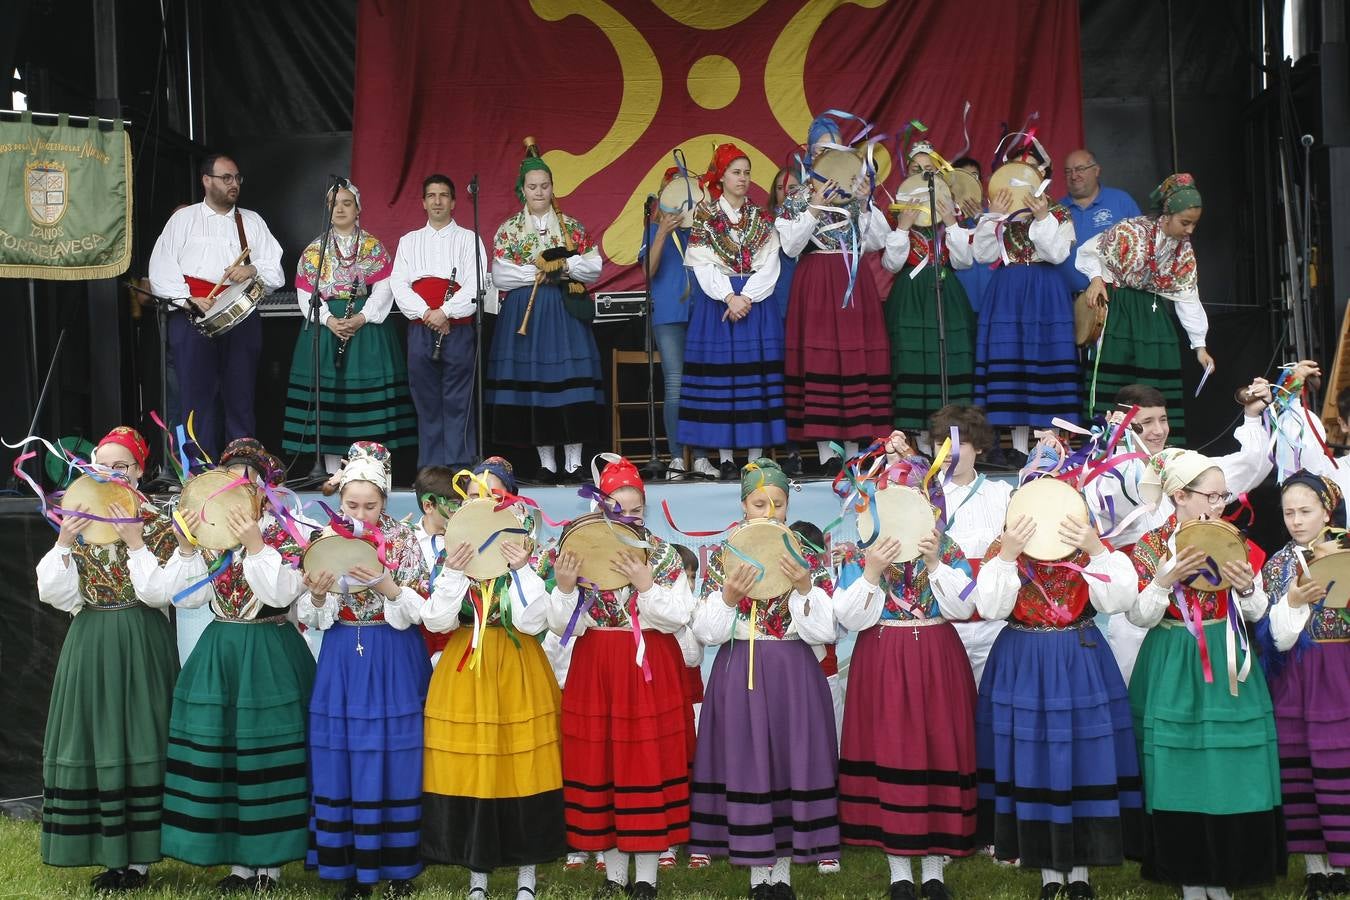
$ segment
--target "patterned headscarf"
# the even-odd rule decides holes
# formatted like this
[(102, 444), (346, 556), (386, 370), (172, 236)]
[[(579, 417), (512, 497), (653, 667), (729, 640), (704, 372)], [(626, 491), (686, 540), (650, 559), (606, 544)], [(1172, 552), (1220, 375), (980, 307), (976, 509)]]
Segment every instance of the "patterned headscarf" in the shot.
[[(341, 179), (336, 186), (337, 189), (344, 189), (350, 192), (353, 196), (358, 215), (361, 210), (361, 204), (360, 191), (354, 183), (347, 179)], [(335, 205), (337, 190), (329, 188), (332, 195), (332, 200), (330, 207)]]
[(278, 459), (267, 451), (257, 438), (245, 437), (231, 441), (220, 456), (219, 464), (222, 468), (234, 465), (246, 465), (255, 470), (269, 486), (279, 485), (284, 477), (284, 468)]
[(1156, 212), (1168, 214), (1176, 214), (1190, 208), (1202, 208), (1202, 199), (1192, 175), (1188, 173), (1176, 173), (1168, 176), (1150, 195), (1149, 200)]
[(1343, 494), (1339, 486), (1332, 479), (1313, 474), (1303, 468), (1285, 478), (1281, 486), (1281, 494), (1293, 485), (1303, 485), (1315, 493), (1323, 509), (1327, 511), (1331, 518), (1329, 525), (1343, 529), (1346, 525), (1346, 508)]
[(354, 481), (364, 481), (374, 484), (380, 491), (382, 495), (387, 496), (391, 487), (391, 460), (390, 453), (384, 445), (374, 441), (357, 441), (350, 447), (347, 461), (339, 476), (339, 491)]
[(906, 160), (912, 160), (914, 156), (920, 153), (924, 153), (930, 155), (930, 157), (935, 155), (935, 149), (932, 143), (927, 140), (920, 140), (911, 145), (908, 149), (906, 155)]
[(934, 507), (945, 510), (944, 497), (940, 478), (934, 477), (925, 488), (923, 483), (931, 466), (930, 460), (920, 455), (914, 454), (900, 459), (899, 463), (889, 471), (888, 483), (912, 488), (925, 496)]
[(1211, 468), (1217, 468), (1215, 460), (1194, 451), (1177, 448), (1167, 448), (1150, 458), (1145, 465), (1145, 473), (1140, 477), (1139, 491), (1142, 498), (1155, 505), (1164, 497), (1184, 489)]
[(517, 483), (511, 463), (503, 457), (493, 456), (485, 459), (476, 465), (472, 470), (475, 475), (487, 473), (496, 476), (502, 483), (508, 493), (513, 494), (518, 492)]
[(720, 182), (729, 166), (737, 159), (749, 159), (748, 155), (733, 143), (724, 143), (716, 148), (707, 172), (700, 179), (700, 183), (712, 200), (716, 201), (722, 196), (723, 190)]
[(789, 489), (789, 480), (779, 464), (770, 459), (762, 457), (748, 463), (741, 471), (741, 499), (743, 500), (760, 487), (777, 486), (786, 493)]
[(128, 426), (117, 426), (101, 439), (96, 446), (95, 450), (109, 444), (114, 444), (122, 447), (130, 452), (138, 466), (144, 470), (148, 461), (149, 447), (144, 437), (135, 429)]
[(552, 180), (551, 170), (541, 158), (527, 155), (521, 162), (515, 187), (515, 191), (518, 201), (523, 204), (525, 203), (525, 196), (523, 192), (524, 179), (527, 173), (534, 171), (545, 171)]

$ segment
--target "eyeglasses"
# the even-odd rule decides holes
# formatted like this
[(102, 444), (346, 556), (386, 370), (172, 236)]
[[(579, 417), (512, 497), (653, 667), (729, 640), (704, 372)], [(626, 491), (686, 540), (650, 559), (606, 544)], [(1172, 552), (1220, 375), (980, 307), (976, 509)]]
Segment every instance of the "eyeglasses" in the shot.
[(1093, 163), (1094, 164), (1083, 165), (1072, 167), (1067, 167), (1063, 169), (1064, 176), (1072, 176), (1084, 174), (1092, 169), (1097, 168), (1099, 164)]
[(1188, 488), (1182, 488), (1187, 493), (1203, 497), (1210, 505), (1215, 507), (1227, 505), (1232, 500), (1234, 496), (1231, 492), (1215, 493), (1208, 493), (1202, 492)]
[(223, 175), (211, 174), (206, 177), (215, 179), (219, 179), (227, 185), (234, 184), (242, 186), (244, 178), (241, 174), (228, 173)]
[(128, 474), (133, 464), (134, 463), (118, 462), (105, 467), (117, 474), (124, 475)]

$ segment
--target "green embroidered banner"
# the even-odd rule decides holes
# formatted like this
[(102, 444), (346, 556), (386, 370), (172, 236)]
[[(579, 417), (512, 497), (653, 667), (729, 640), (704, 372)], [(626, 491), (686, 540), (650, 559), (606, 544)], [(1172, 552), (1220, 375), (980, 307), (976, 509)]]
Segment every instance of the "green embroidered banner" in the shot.
[(55, 125), (34, 124), (27, 112), (17, 121), (0, 121), (0, 196), (24, 201), (0, 203), (0, 277), (74, 280), (120, 277), (130, 265), (132, 235), (131, 143), (119, 120), (106, 132), (93, 121), (89, 127), (72, 127), (64, 114)]

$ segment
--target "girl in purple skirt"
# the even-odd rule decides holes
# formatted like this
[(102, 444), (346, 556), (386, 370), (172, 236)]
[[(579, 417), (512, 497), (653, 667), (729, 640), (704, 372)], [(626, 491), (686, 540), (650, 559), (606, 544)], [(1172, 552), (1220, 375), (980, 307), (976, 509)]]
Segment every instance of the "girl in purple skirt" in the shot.
[[(750, 867), (751, 900), (796, 900), (790, 877), (790, 863), (812, 863), (840, 856), (836, 781), (837, 746), (832, 702), (828, 684), (809, 644), (833, 643), (837, 637), (830, 597), (834, 587), (821, 561), (808, 555), (804, 567), (786, 547), (776, 562), (749, 563), (726, 542), (710, 558), (702, 596), (690, 626), (696, 638), (706, 646), (720, 646), (705, 691), (693, 772), (690, 852), (730, 858), (731, 864)], [(745, 466), (740, 476), (744, 518), (787, 521), (789, 481), (779, 465), (763, 457)], [(748, 594), (766, 566), (775, 566), (792, 584), (784, 595), (765, 601), (751, 601)]]
[(1268, 559), (1261, 575), (1272, 604), (1269, 619), (1270, 635), (1280, 653), (1265, 656), (1274, 708), (1289, 853), (1305, 853), (1305, 898), (1330, 897), (1350, 893), (1345, 870), (1350, 863), (1350, 817), (1345, 814), (1345, 798), (1350, 792), (1350, 657), (1350, 617), (1345, 609), (1326, 608), (1322, 602), (1330, 585), (1311, 578), (1300, 579), (1304, 562), (1340, 548), (1340, 542), (1329, 538), (1328, 529), (1345, 529), (1346, 511), (1342, 493), (1333, 480), (1299, 470), (1284, 481), (1281, 492), (1283, 516), (1291, 541)]

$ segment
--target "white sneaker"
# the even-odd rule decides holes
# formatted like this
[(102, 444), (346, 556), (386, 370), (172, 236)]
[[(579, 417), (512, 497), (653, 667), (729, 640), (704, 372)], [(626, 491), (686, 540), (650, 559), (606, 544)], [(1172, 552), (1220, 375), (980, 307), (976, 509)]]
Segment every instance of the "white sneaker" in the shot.
[(719, 476), (718, 470), (714, 468), (710, 461), (705, 457), (700, 457), (694, 462), (693, 473), (711, 479), (717, 479)]
[(666, 476), (667, 480), (676, 480), (680, 479), (687, 473), (682, 459), (677, 457), (672, 459), (667, 467)]
[(578, 871), (584, 867), (588, 859), (589, 854), (585, 852), (577, 851), (567, 853), (565, 864), (565, 871)]
[(827, 859), (818, 862), (818, 874), (823, 875), (830, 875), (837, 874), (841, 871), (840, 861), (836, 859)]

